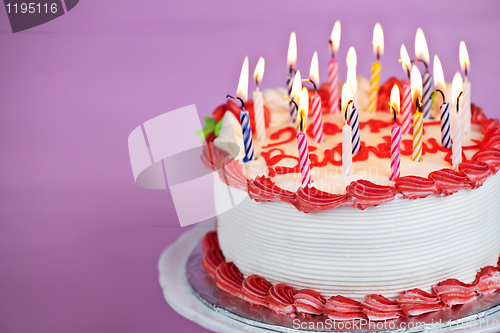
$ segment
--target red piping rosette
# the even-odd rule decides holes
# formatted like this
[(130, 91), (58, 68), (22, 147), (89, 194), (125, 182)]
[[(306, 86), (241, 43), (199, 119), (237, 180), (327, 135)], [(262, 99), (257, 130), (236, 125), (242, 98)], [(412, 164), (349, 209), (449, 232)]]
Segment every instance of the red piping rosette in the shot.
[(341, 195), (337, 194), (332, 194), (325, 192), (319, 190), (313, 187), (308, 186), (299, 188), (296, 194), (296, 200), (294, 204), (298, 210), (306, 213), (336, 208), (337, 207), (346, 204), (350, 199), (349, 195), (345, 194)]
[(212, 248), (219, 248), (218, 235), (216, 231), (208, 231), (203, 238), (202, 243), (202, 248), (204, 252)]
[(474, 189), (478, 188), (483, 185), (487, 178), (490, 173), (490, 169), (487, 164), (479, 161), (465, 161), (459, 164), (459, 171), (465, 174), (467, 178), (468, 178), (472, 188)]
[(324, 305), (326, 302), (325, 298), (319, 293), (313, 290), (309, 289), (302, 289), (296, 293), (293, 297), (295, 306), (297, 313), (303, 314), (307, 316), (314, 315), (319, 315), (323, 314), (324, 309)]
[(440, 282), (436, 285), (431, 287), (434, 292), (446, 306), (450, 307), (454, 305), (460, 304), (464, 304), (475, 300), (478, 296), (474, 289), (474, 285), (466, 284), (456, 279), (447, 279), (447, 280)]
[(435, 171), (429, 174), (429, 178), (434, 180), (438, 188), (441, 192), (441, 196), (448, 196), (462, 189), (467, 188), (471, 188), (468, 178), (462, 173), (449, 169), (440, 169), (442, 170)]
[(362, 210), (370, 206), (376, 206), (380, 204), (385, 202), (392, 201), (396, 195), (396, 191), (394, 187), (378, 185), (366, 180), (357, 180), (359, 181), (354, 181), (348, 186), (346, 190), (349, 195), (353, 197), (353, 205), (358, 208)]
[(248, 187), (247, 183), (248, 181), (246, 177), (244, 170), (243, 172), (243, 167), (238, 160), (232, 159), (227, 159), (221, 163), (223, 164), (219, 170), (218, 168), (219, 177), (222, 182), (232, 187), (246, 191)]
[(362, 303), (363, 311), (368, 317), (370, 320), (375, 321), (394, 319), (401, 317), (405, 317), (405, 315), (398, 304), (394, 301), (389, 300), (381, 295), (367, 295)]
[(267, 299), (266, 303), (269, 309), (273, 310), (275, 313), (292, 317), (296, 316), (295, 312), (294, 301), (293, 297), (296, 292), (293, 288), (284, 283), (279, 283), (269, 289), (269, 295)]
[(499, 289), (500, 289), (500, 273), (496, 267), (490, 266), (486, 266), (488, 267), (483, 268), (477, 273), (475, 281), (471, 284), (474, 286), (474, 291), (481, 294), (487, 294), (492, 293)]
[(269, 294), (269, 291), (272, 286), (268, 281), (261, 277), (257, 275), (249, 275), (243, 282), (241, 292), (244, 300), (252, 304), (266, 306), (266, 300)]
[(336, 295), (338, 296), (333, 296), (327, 300), (324, 306), (324, 311), (327, 316), (331, 319), (336, 320), (347, 320), (362, 319), (367, 317), (363, 312), (362, 306), (360, 302), (350, 299), (340, 295)]
[(480, 145), (480, 151), (488, 150), (493, 148), (498, 149), (500, 149), (500, 128), (497, 126), (489, 130), (484, 137), (483, 140)]
[(242, 274), (233, 262), (223, 262), (217, 267), (215, 277), (216, 283), (219, 288), (229, 293), (234, 296), (241, 296), (241, 289), (243, 280), (243, 276)]
[(215, 278), (216, 274), (217, 267), (222, 263), (225, 262), (225, 258), (220, 249), (218, 248), (209, 248), (205, 253), (202, 260), (202, 264), (205, 269), (209, 275), (213, 278)]
[(248, 187), (248, 191), (250, 198), (258, 202), (261, 201), (276, 201), (293, 202), (295, 195), (294, 193), (283, 189), (277, 186), (270, 178), (263, 176), (257, 176), (255, 180), (249, 182)]
[(500, 168), (500, 150), (496, 149), (492, 149), (490, 150), (480, 151), (475, 154), (472, 158), (472, 160), (477, 161), (479, 161), (485, 163), (489, 166), (491, 173), (492, 174), (496, 174), (497, 172)]
[(446, 307), (439, 299), (436, 295), (430, 294), (420, 289), (416, 288), (414, 289), (408, 290), (401, 292), (399, 297), (396, 301), (400, 306), (402, 311), (408, 316), (417, 316), (421, 314), (442, 310)]
[(435, 181), (433, 179), (425, 178), (418, 176), (406, 176), (395, 179), (395, 189), (399, 192), (403, 194), (403, 198), (407, 199), (411, 199), (424, 198), (431, 194), (440, 194), (441, 190), (437, 188)]

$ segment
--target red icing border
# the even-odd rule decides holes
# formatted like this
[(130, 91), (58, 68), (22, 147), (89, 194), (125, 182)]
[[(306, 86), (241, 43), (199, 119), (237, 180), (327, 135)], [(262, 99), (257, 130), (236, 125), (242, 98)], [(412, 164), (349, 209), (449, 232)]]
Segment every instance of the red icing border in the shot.
[[(482, 109), (472, 104), (471, 108), (472, 116), (472, 122), (481, 126), (484, 137), (482, 142), (476, 146), (464, 147), (464, 149), (480, 148), (469, 161), (464, 156), (458, 172), (447, 168), (431, 172), (427, 178), (416, 176), (406, 176), (396, 179), (394, 186), (381, 186), (366, 180), (353, 181), (346, 189), (346, 194), (342, 195), (326, 193), (313, 187), (300, 188), (296, 193), (279, 188), (270, 178), (264, 176), (251, 180), (247, 180), (240, 163), (232, 159), (228, 159), (228, 154), (211, 144), (206, 145), (201, 159), (207, 168), (217, 169), (221, 180), (228, 185), (248, 191), (250, 197), (256, 201), (281, 201), (293, 204), (299, 211), (307, 213), (335, 208), (339, 206), (351, 206), (363, 210), (371, 206), (376, 206), (392, 200), (399, 194), (402, 198), (411, 199), (424, 198), (431, 194), (446, 197), (462, 189), (474, 189), (481, 186), (489, 175), (495, 175), (500, 169), (500, 123), (496, 120), (489, 119), (483, 114)], [(270, 176), (292, 172), (299, 172), (298, 166), (293, 168), (278, 166), (272, 167), (283, 158), (296, 158), (298, 157), (284, 155), (280, 148), (275, 147), (279, 142), (265, 146), (274, 148), (262, 154), (268, 164)], [(389, 157), (390, 141), (374, 147), (366, 146), (363, 141), (359, 152), (353, 160), (362, 160), (368, 158), (368, 151), (381, 158)], [(326, 151), (323, 160), (319, 161), (318, 156), (310, 153), (311, 167), (327, 165), (328, 161), (334, 165), (340, 165), (341, 161), (335, 160), (336, 156), (341, 156), (341, 142), (338, 146)], [(451, 149), (442, 148), (432, 137), (423, 148), (424, 152), (434, 153), (439, 150), (448, 152), (446, 159), (451, 163)], [(378, 131), (382, 127), (390, 126), (389, 122), (385, 122), (373, 119), (367, 122), (361, 123), (361, 127), (370, 126), (373, 131)], [(402, 154), (411, 154), (411, 140), (403, 140)], [(282, 133), (294, 131), (290, 126), (271, 135), (278, 141)], [(327, 129), (331, 132), (339, 131), (338, 127), (331, 126)], [(277, 150), (281, 154), (271, 157), (272, 153)], [(289, 137), (281, 143), (290, 141)]]
[[(257, 275), (251, 275), (244, 278), (234, 263), (221, 261), (215, 270), (215, 277), (211, 274), (212, 266), (207, 271), (215, 280), (218, 287), (223, 290), (252, 304), (264, 306), (279, 314), (294, 317), (299, 313), (308, 317), (326, 314), (330, 319), (341, 320), (349, 320), (367, 318), (373, 321), (396, 319), (401, 317), (416, 316), (426, 313), (438, 311), (457, 305), (471, 302), (483, 295), (492, 293), (500, 289), (500, 258), (499, 256), (498, 267), (488, 266), (478, 271), (474, 283), (466, 284), (456, 279), (448, 279), (432, 286), (433, 294), (417, 289), (401, 291), (397, 300), (390, 300), (381, 295), (372, 294), (366, 295), (363, 302), (359, 302), (340, 295), (333, 296), (326, 300), (319, 292), (309, 289), (303, 289), (298, 291), (283, 282), (273, 285), (263, 278)], [(204, 250), (203, 264), (205, 268), (205, 261), (213, 261), (213, 253), (221, 253), (218, 244), (212, 241), (216, 231), (211, 231), (204, 236), (202, 244), (212, 244), (213, 247)]]

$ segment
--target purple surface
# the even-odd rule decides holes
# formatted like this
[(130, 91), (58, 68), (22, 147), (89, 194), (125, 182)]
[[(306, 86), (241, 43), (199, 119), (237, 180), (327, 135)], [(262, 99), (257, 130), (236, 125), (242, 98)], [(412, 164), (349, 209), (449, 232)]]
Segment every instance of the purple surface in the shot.
[(179, 226), (169, 191), (148, 191), (135, 187), (128, 157), (127, 138), (130, 131), (143, 122), (167, 111), (195, 103), (201, 116), (209, 114), (215, 106), (223, 102), (225, 94), (235, 92), (243, 58), (249, 54), (251, 73), (260, 55), (266, 57), (266, 70), (262, 87), (284, 85), (288, 39), (291, 31), (296, 30), (298, 42), (298, 67), (307, 74), (312, 53), (318, 49), (322, 81), (326, 79), (327, 43), (334, 21), (342, 21), (342, 38), (337, 60), (341, 63), (340, 78), (345, 78), (345, 56), (350, 45), (355, 45), (358, 55), (358, 72), (368, 76), (374, 57), (371, 47), (372, 29), (378, 20), (385, 32), (385, 53), (382, 59), (382, 81), (393, 75), (402, 78), (404, 74), (398, 61), (400, 43), (405, 43), (412, 57), (416, 28), (421, 26), (426, 34), (431, 56), (437, 53), (442, 61), (447, 82), (458, 69), (458, 48), (460, 40), (466, 41), (471, 61), (470, 80), (473, 85), (472, 100), (483, 107), (490, 117), (499, 117), (498, 96), (500, 73), (500, 3), (496, 1), (425, 1), (415, 2), (385, 1), (383, 8), (371, 1), (270, 2), (258, 1), (233, 7), (233, 1), (163, 1), (83, 0), (69, 13), (51, 22), (24, 32), (12, 34), (5, 10), (0, 8), (0, 199), (0, 332), (207, 332), (202, 328), (177, 314), (164, 301), (158, 281), (157, 260), (161, 252), (185, 230)]

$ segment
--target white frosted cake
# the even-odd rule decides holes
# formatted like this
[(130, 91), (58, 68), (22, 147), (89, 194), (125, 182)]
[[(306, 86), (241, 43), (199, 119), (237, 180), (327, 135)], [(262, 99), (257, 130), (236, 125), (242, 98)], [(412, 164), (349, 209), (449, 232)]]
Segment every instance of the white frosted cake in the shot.
[[(442, 147), (439, 120), (424, 121), (423, 148), (423, 162), (411, 161), (412, 134), (403, 134), (401, 144), (401, 176), (394, 181), (390, 180), (390, 163), (392, 114), (382, 110), (372, 113), (360, 111), (361, 150), (353, 156), (352, 176), (343, 176), (341, 170), (343, 114), (323, 112), (324, 142), (316, 144), (311, 130), (307, 131), (308, 137), (312, 183), (302, 187), (295, 126), (291, 124), (285, 88), (264, 90), (264, 103), (270, 116), (264, 140), (253, 139), (255, 154), (253, 162), (241, 162), (244, 149), (240, 123), (235, 116), (235, 105), (226, 104), (217, 110), (224, 115), (218, 135), (212, 143), (222, 151), (215, 157), (211, 155), (213, 164), (223, 164), (215, 180), (215, 206), (219, 212), (217, 232), (208, 233), (203, 242), (205, 253), (203, 263), (220, 288), (254, 304), (268, 307), (278, 313), (293, 316), (297, 314), (315, 315), (324, 314), (336, 319), (369, 318), (373, 320), (390, 319), (445, 309), (474, 300), (482, 294), (494, 292), (500, 287), (498, 260), (500, 249), (500, 207), (497, 203), (500, 193), (500, 178), (496, 173), (500, 167), (500, 128), (497, 120), (487, 119), (479, 108), (472, 106), (472, 131), (463, 137), (463, 160), (457, 172), (451, 169), (451, 149)], [(359, 99), (361, 111), (368, 96), (361, 81)], [(228, 184), (237, 206), (227, 210)], [(224, 142), (233, 142), (242, 148), (239, 153), (227, 148)], [(207, 154), (203, 159), (210, 166), (210, 159)], [(311, 116), (306, 127), (312, 129)]]

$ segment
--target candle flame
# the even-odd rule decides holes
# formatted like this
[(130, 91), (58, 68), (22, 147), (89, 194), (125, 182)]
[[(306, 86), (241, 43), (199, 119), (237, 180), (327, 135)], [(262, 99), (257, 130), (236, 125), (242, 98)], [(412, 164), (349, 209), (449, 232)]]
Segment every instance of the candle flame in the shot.
[(292, 86), (291, 94), (290, 98), (296, 102), (298, 104), (300, 100), (301, 88), (302, 90), (301, 76), (300, 71), (297, 71), (297, 73), (295, 75)]
[(338, 51), (340, 42), (341, 34), (341, 26), (340, 21), (336, 21), (332, 30), (331, 37), (330, 42), (331, 40), (331, 48), (332, 54), (334, 54)]
[(353, 46), (351, 46), (348, 51), (346, 58), (346, 63), (348, 67), (352, 62), (355, 69), (357, 65), (357, 57), (356, 52)]
[(373, 46), (373, 50), (375, 54), (378, 57), (384, 54), (384, 37), (382, 28), (380, 24), (376, 22), (376, 24), (373, 31), (373, 42), (372, 40)]
[(355, 63), (351, 61), (348, 66), (346, 83), (350, 86), (349, 87), (353, 95), (355, 95), (357, 92), (357, 81), (356, 68)]
[(422, 96), (422, 77), (420, 72), (418, 68), (414, 65), (411, 70), (411, 83), (412, 101), (415, 102), (417, 98), (421, 98)]
[(296, 36), (295, 32), (291, 32), (288, 50), (287, 62), (287, 66), (295, 66), (297, 57), (297, 47)]
[(404, 44), (402, 44), (400, 51), (400, 60), (402, 63), (403, 70), (406, 72), (410, 70), (411, 68), (411, 62), (406, 48)]
[(415, 41), (415, 53), (417, 58), (429, 63), (429, 53), (427, 44), (425, 36), (421, 28), (418, 28), (417, 31)]
[(243, 99), (244, 103), (245, 102), (247, 101), (248, 91), (249, 69), (249, 66), (248, 57), (246, 57), (243, 63), (241, 71), (237, 90), (236, 94)]
[(437, 89), (439, 89), (445, 93), (446, 91), (446, 87), (445, 82), (444, 75), (441, 63), (437, 55), (435, 55), (434, 58), (433, 68), (434, 84)]
[(459, 56), (460, 64), (462, 71), (465, 73), (466, 77), (470, 68), (469, 56), (468, 53), (465, 43), (462, 41), (460, 43), (459, 52)]
[(348, 84), (347, 83), (343, 85), (341, 95), (341, 108), (342, 112), (345, 112), (345, 110), (349, 102), (353, 100), (353, 95), (351, 90)]
[(258, 85), (261, 82), (264, 74), (265, 66), (265, 61), (263, 57), (260, 57), (258, 62), (255, 68), (254, 73), (254, 77)]
[(463, 90), (463, 86), (462, 77), (459, 71), (458, 73), (458, 70), (454, 76), (452, 83), (452, 99), (455, 104), (458, 97)]
[(391, 91), (390, 99), (390, 103), (393, 109), (398, 113), (400, 113), (400, 93), (399, 88), (397, 84), (394, 84), (394, 85)]
[(312, 81), (319, 87), (319, 69), (318, 56), (316, 51), (313, 55), (311, 63), (309, 76)]
[(300, 99), (299, 110), (297, 114), (297, 120), (296, 118), (297, 126), (297, 132), (299, 132), (301, 124), (303, 124), (302, 132), (305, 133), (306, 131), (306, 127), (308, 111), (309, 102), (308, 89), (304, 86), (300, 94)]

